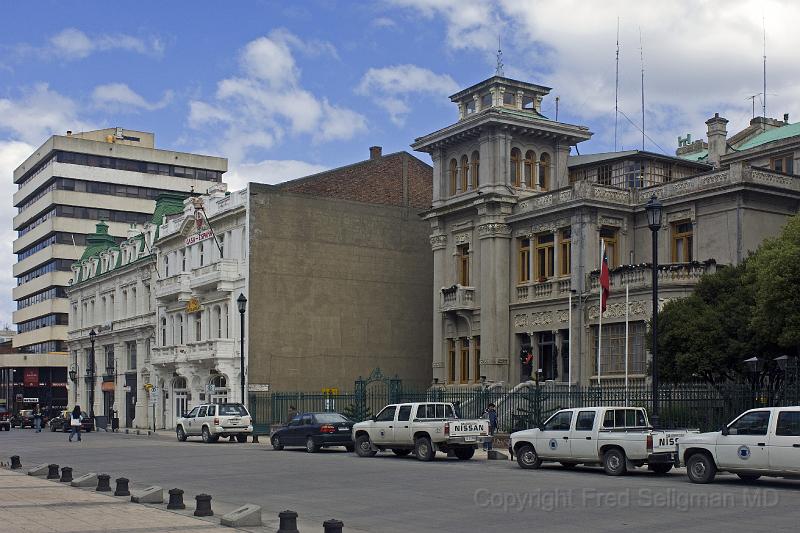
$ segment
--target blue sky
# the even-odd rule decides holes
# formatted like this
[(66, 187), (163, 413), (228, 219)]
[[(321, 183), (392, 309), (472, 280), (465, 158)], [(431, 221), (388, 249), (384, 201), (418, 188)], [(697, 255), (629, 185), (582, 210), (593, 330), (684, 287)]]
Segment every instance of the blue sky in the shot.
[[(10, 172), (51, 133), (112, 126), (156, 132), (157, 147), (222, 155), (230, 159), (229, 181), (237, 188), (248, 179), (275, 182), (366, 159), (368, 145), (383, 145), (385, 153), (407, 149), (414, 138), (454, 122), (457, 112), (446, 96), (493, 74), (498, 36), (502, 39), (506, 75), (554, 88), (542, 106), (546, 115), (554, 116), (554, 96), (560, 96), (559, 120), (589, 126), (596, 136), (580, 146), (582, 154), (614, 148), (614, 63), (617, 17), (620, 25), (620, 107), (633, 122), (640, 125), (640, 30), (645, 69), (647, 150), (673, 152), (677, 135), (705, 136), (705, 119), (717, 112), (730, 119), (729, 131), (738, 131), (751, 117), (749, 96), (762, 90), (762, 17), (767, 30), (768, 62), (768, 115), (800, 117), (800, 82), (796, 77), (800, 5), (789, 1), (656, 1), (382, 0), (371, 2), (319, 1), (164, 2), (48, 1), (7, 3), (0, 24), (0, 166), (7, 199), (13, 191)], [(640, 148), (641, 132), (624, 117), (619, 116), (619, 148)], [(10, 270), (13, 207), (0, 207), (6, 245), (0, 268)], [(10, 321), (10, 280), (0, 282), (0, 320)]]

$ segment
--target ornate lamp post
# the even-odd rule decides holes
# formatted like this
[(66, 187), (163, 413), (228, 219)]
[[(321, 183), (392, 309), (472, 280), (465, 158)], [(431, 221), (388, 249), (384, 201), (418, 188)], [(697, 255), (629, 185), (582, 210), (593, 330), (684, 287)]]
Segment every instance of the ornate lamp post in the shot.
[(755, 402), (756, 399), (756, 393), (758, 378), (764, 366), (764, 361), (755, 356), (744, 361), (747, 370), (751, 377), (751, 383), (753, 398)]
[(237, 300), (238, 309), (240, 314), (240, 382), (241, 400), (243, 405), (246, 405), (245, 388), (245, 364), (244, 351), (245, 329), (245, 315), (247, 299), (241, 292)]
[(651, 420), (654, 427), (659, 427), (659, 382), (657, 353), (658, 349), (658, 247), (658, 235), (662, 222), (662, 205), (654, 194), (647, 203), (645, 208), (649, 227), (652, 234), (652, 345), (651, 349), (652, 365), (652, 390), (653, 406)]
[(96, 332), (92, 328), (89, 334), (91, 346), (90, 355), (89, 377), (90, 383), (89, 393), (90, 409), (90, 417), (94, 420), (94, 405), (95, 383), (95, 370), (96, 366), (95, 355), (95, 344)]

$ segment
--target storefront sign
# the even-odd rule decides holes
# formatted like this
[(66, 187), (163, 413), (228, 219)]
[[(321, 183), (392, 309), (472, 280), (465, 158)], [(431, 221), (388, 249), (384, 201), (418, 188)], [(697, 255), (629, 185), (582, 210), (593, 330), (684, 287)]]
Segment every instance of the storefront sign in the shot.
[(115, 384), (112, 380), (108, 382), (102, 382), (101, 386), (101, 390), (104, 392), (114, 392), (115, 388)]
[(198, 299), (193, 296), (187, 303), (186, 308), (186, 312), (191, 314), (192, 313), (196, 313), (201, 311), (202, 307)]
[(39, 403), (39, 398), (37, 397), (33, 397), (29, 398), (23, 398), (23, 403), (30, 403), (32, 404)]
[(25, 387), (35, 387), (39, 386), (39, 368), (24, 368), (24, 374), (23, 381)]
[(249, 383), (248, 386), (248, 390), (251, 392), (268, 392), (270, 387), (269, 384), (259, 384)]
[(185, 238), (185, 246), (189, 246), (208, 239), (213, 237), (213, 230), (207, 229), (194, 234), (189, 236)]

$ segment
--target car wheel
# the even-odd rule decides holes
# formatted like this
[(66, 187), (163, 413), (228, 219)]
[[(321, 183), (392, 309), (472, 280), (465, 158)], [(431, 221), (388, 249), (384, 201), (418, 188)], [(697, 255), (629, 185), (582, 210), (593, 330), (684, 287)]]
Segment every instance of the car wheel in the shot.
[(524, 469), (537, 469), (541, 466), (542, 462), (533, 446), (529, 444), (525, 444), (516, 450), (517, 460), (519, 466)]
[(560, 462), (561, 466), (566, 469), (572, 469), (576, 467), (577, 465), (577, 463), (567, 462)]
[(284, 448), (283, 444), (282, 444), (279, 436), (278, 435), (274, 435), (271, 439), (271, 443), (274, 450), (279, 451), (283, 450)]
[(603, 467), (607, 475), (616, 476), (624, 475), (627, 471), (626, 461), (624, 452), (617, 448), (611, 448), (604, 453), (603, 458)]
[(673, 464), (664, 463), (662, 464), (658, 464), (650, 465), (648, 468), (658, 475), (665, 475), (673, 468)]
[(435, 451), (429, 438), (427, 437), (418, 437), (415, 442), (415, 447), (414, 451), (418, 460), (423, 461), (431, 461), (435, 456)]
[(177, 431), (176, 429), (177, 438), (180, 442), (184, 442), (187, 440), (187, 436), (182, 426), (178, 426)]
[(319, 451), (320, 447), (313, 439), (313, 438), (309, 436), (306, 441), (306, 451), (309, 453), (315, 453)]
[(738, 473), (737, 476), (742, 480), (746, 482), (753, 482), (757, 480), (762, 476), (757, 474), (752, 474)]
[(406, 449), (392, 449), (392, 451), (396, 456), (400, 457), (404, 457), (409, 455), (410, 454), (412, 450)]
[(349, 452), (354, 452), (355, 448), (355, 446), (353, 445), (345, 445), (346, 451)]
[(371, 443), (368, 435), (362, 434), (357, 437), (355, 443), (355, 450), (358, 456), (363, 457), (373, 457), (377, 452), (372, 449)]
[(50, 428), (51, 432), (56, 432), (56, 429), (55, 425), (50, 425)]
[(459, 460), (467, 460), (471, 459), (474, 455), (475, 449), (470, 447), (470, 448), (459, 447), (454, 449), (454, 453)]
[(717, 471), (716, 465), (709, 455), (702, 453), (695, 453), (686, 461), (687, 469), (687, 474), (691, 482), (701, 484), (711, 483), (714, 479)]
[(204, 427), (203, 426), (201, 435), (204, 443), (210, 443), (214, 442), (213, 438), (210, 433), (208, 427)]
[(241, 435), (237, 435), (236, 438), (237, 442), (242, 443), (246, 443), (247, 441), (247, 435), (245, 434), (239, 434)]

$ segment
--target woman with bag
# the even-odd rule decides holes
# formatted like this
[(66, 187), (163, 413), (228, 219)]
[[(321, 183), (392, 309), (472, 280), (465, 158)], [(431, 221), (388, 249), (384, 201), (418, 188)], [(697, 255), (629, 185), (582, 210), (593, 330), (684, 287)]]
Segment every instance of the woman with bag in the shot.
[(77, 435), (77, 440), (81, 442), (81, 425), (82, 415), (81, 411), (80, 406), (76, 405), (73, 410), (70, 416), (70, 424), (71, 432), (69, 437), (69, 441), (72, 442), (73, 436)]

